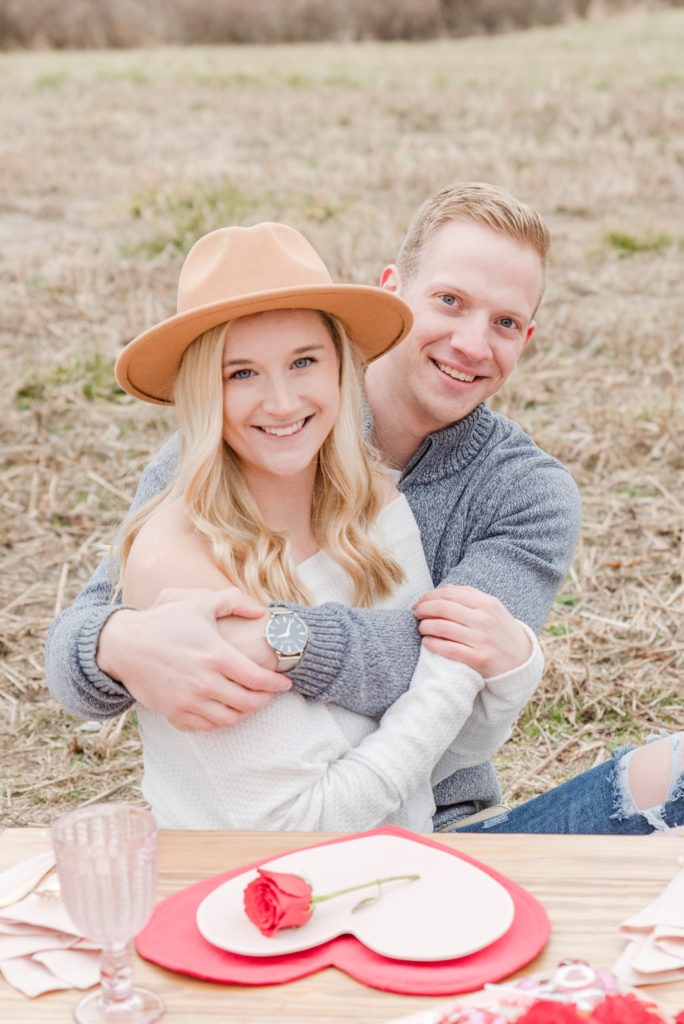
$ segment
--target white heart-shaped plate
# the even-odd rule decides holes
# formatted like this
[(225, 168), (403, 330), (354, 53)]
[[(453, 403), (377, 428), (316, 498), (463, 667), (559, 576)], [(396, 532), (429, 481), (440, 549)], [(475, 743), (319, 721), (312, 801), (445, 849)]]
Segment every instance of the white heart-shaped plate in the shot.
[(504, 886), (475, 866), (448, 851), (400, 836), (370, 834), (290, 853), (262, 865), (270, 870), (302, 875), (312, 887), (314, 896), (392, 875), (419, 874), (419, 880), (385, 883), (378, 901), (352, 914), (353, 907), (361, 900), (378, 892), (373, 886), (317, 904), (311, 919), (303, 927), (284, 930), (271, 937), (264, 937), (244, 913), (243, 890), (257, 874), (254, 870), (240, 874), (220, 885), (202, 901), (197, 912), (197, 927), (205, 939), (216, 947), (242, 955), (264, 957), (297, 952), (317, 946), (343, 934), (351, 934), (371, 950), (388, 958), (422, 961), (440, 961), (469, 955), (495, 942), (511, 927), (514, 915), (514, 902)]

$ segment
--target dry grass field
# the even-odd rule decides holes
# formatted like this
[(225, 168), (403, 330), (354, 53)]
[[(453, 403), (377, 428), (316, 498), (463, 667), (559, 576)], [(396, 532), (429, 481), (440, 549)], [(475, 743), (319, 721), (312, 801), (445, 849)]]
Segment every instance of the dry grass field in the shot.
[(139, 748), (133, 715), (95, 727), (75, 720), (57, 706), (44, 687), (43, 637), (54, 614), (74, 597), (101, 555), (134, 491), (138, 471), (173, 426), (166, 411), (136, 403), (116, 390), (111, 367), (120, 347), (139, 330), (174, 311), (177, 270), (195, 237), (221, 224), (283, 219), (306, 233), (341, 279), (372, 283), (395, 252), (413, 209), (427, 194), (453, 179), (480, 179), (498, 183), (541, 208), (554, 234), (550, 281), (535, 341), (495, 406), (520, 422), (539, 444), (569, 465), (584, 495), (584, 528), (575, 561), (542, 635), (548, 666), (542, 687), (497, 761), (509, 799), (534, 793), (604, 758), (612, 747), (656, 730), (684, 726), (684, 645), (682, 625), (684, 226), (684, 10), (674, 10), (488, 38), (440, 42), (97, 52), (0, 54), (3, 189), (0, 204), (0, 388), (0, 817), (5, 824), (48, 824), (58, 812), (88, 799), (139, 797)]

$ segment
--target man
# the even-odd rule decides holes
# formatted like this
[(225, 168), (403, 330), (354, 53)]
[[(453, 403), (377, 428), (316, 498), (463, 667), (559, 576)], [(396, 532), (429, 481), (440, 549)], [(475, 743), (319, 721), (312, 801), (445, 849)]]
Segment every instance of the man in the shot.
[[(537, 448), (516, 424), (489, 410), (484, 402), (505, 383), (535, 331), (534, 317), (543, 293), (549, 235), (537, 212), (489, 184), (469, 183), (442, 190), (423, 204), (410, 227), (396, 263), (383, 271), (381, 285), (399, 295), (413, 308), (414, 326), (404, 341), (369, 366), (366, 381), (374, 441), (393, 467), (417, 521), (433, 580), (459, 602), (441, 600), (439, 588), (420, 603), (416, 616), (429, 622), (427, 646), (440, 653), (440, 635), (453, 644), (478, 629), (482, 642), (462, 644), (462, 660), (487, 678), (496, 675), (502, 630), (514, 645), (527, 642), (511, 615), (538, 632), (572, 559), (580, 524), (578, 489), (563, 466)], [(138, 701), (161, 712), (178, 728), (215, 728), (232, 724), (290, 684), (276, 671), (276, 656), (264, 638), (263, 611), (234, 590), (185, 596), (174, 594), (145, 611), (112, 606), (109, 567), (104, 561), (75, 602), (52, 626), (45, 647), (50, 691), (71, 711), (85, 717), (110, 717)], [(422, 639), (413, 613), (324, 605), (295, 609), (308, 628), (308, 641), (286, 669), (294, 687), (308, 698), (331, 701), (368, 715), (380, 716), (408, 686)], [(435, 788), (437, 830), (497, 802), (500, 792), (490, 764), (456, 771)], [(142, 504), (168, 482), (175, 462), (175, 440), (170, 439), (142, 476), (135, 503)]]

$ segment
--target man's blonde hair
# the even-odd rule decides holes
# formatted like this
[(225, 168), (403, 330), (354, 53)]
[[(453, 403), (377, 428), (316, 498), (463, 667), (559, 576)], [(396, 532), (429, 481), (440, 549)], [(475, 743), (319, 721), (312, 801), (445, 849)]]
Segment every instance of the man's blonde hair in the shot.
[[(216, 566), (234, 583), (258, 601), (287, 600), (310, 603), (310, 597), (300, 583), (287, 539), (264, 524), (255, 500), (244, 478), (239, 459), (223, 439), (223, 402), (222, 363), (223, 343), (230, 324), (213, 328), (194, 341), (184, 355), (174, 388), (180, 440), (178, 467), (172, 485), (124, 521), (118, 551), (122, 571), (136, 535), (144, 524), (161, 505), (182, 496), (191, 525), (208, 541)], [(370, 606), (375, 598), (387, 596), (405, 575), (380, 541), (370, 536), (370, 530), (384, 504), (387, 472), (363, 435), (363, 405), (360, 365), (355, 350), (340, 320), (320, 312), (335, 346), (339, 369), (340, 409), (334, 426), (319, 451), (311, 515), (312, 530), (321, 549), (327, 551), (352, 578), (355, 606)]]
[(534, 249), (539, 255), (542, 267), (545, 272), (550, 241), (550, 234), (547, 224), (536, 210), (494, 185), (482, 182), (466, 182), (447, 186), (428, 198), (417, 211), (408, 229), (397, 258), (397, 265), (402, 281), (405, 285), (415, 274), (423, 249), (436, 230), (444, 224), (453, 220), (473, 221)]

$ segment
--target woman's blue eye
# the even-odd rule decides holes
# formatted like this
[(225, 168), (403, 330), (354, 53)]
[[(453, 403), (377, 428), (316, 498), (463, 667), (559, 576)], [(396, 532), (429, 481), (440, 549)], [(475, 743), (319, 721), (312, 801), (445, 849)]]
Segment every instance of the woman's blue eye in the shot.
[(293, 366), (298, 369), (300, 368), (304, 368), (310, 365), (313, 361), (312, 357), (300, 357), (294, 361)]
[(248, 368), (245, 368), (238, 370), (231, 374), (229, 379), (246, 379), (253, 374), (254, 371)]
[(445, 305), (451, 306), (455, 305), (456, 301), (455, 296), (448, 294), (441, 295), (441, 299)]

